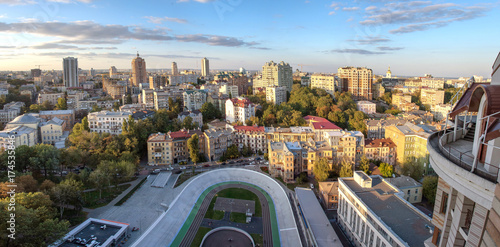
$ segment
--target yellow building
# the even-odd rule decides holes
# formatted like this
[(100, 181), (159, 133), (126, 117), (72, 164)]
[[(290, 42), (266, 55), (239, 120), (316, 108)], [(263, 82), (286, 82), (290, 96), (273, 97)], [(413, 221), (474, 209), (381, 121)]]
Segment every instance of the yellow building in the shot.
[(430, 134), (429, 132), (418, 126), (408, 122), (404, 125), (396, 126), (390, 126), (386, 128), (385, 133), (385, 138), (389, 138), (396, 144), (397, 156), (397, 162), (402, 163), (408, 158), (422, 158), (428, 156), (427, 145), (427, 139)]
[(407, 94), (397, 93), (392, 95), (392, 105), (394, 105), (398, 108), (399, 108), (403, 105), (407, 103), (411, 103), (411, 95)]
[(268, 141), (275, 142), (294, 142), (298, 141), (305, 142), (310, 138), (314, 139), (315, 135), (311, 127), (296, 127), (284, 128), (266, 127), (265, 130)]
[(431, 88), (422, 88), (421, 90), (421, 94), (420, 99), (422, 104), (426, 105), (430, 105), (431, 107), (437, 105), (442, 104), (444, 103), (444, 99), (445, 91)]
[(311, 88), (315, 88), (324, 89), (328, 94), (333, 95), (334, 95), (335, 89), (335, 77), (334, 75), (320, 74), (313, 74), (310, 78), (310, 82)]

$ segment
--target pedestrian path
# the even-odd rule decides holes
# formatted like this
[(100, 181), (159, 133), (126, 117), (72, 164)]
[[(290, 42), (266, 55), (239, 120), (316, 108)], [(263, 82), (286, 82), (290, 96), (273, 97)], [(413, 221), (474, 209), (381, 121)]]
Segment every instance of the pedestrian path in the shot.
[(162, 188), (166, 185), (169, 179), (172, 174), (171, 172), (162, 172), (158, 174), (153, 182), (152, 181), (151, 187), (155, 187)]

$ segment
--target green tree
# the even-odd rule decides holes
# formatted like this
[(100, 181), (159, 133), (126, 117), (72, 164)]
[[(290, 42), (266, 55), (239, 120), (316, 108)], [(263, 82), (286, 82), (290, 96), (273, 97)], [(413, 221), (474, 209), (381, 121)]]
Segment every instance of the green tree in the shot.
[(89, 179), (93, 184), (98, 191), (99, 189), (99, 199), (103, 198), (102, 197), (102, 190), (106, 188), (110, 185), (110, 175), (105, 172), (105, 171), (97, 169), (90, 174)]
[(200, 110), (202, 113), (203, 117), (203, 121), (206, 122), (213, 119), (220, 118), (220, 112), (211, 102), (207, 102), (203, 104)]
[(225, 154), (228, 159), (233, 159), (237, 158), (241, 156), (238, 150), (238, 147), (234, 144), (232, 144), (232, 145), (228, 147), (226, 152)]
[(423, 164), (416, 159), (412, 158), (408, 158), (402, 165), (401, 168), (401, 174), (404, 175), (409, 176), (418, 181), (422, 178), (424, 173), (424, 169)]
[(117, 111), (119, 110), (120, 106), (121, 106), (119, 102), (114, 102), (113, 107), (114, 110)]
[(389, 164), (385, 163), (381, 163), (379, 169), (381, 173), (382, 176), (388, 178), (393, 176), (393, 166)]
[(93, 105), (91, 111), (92, 112), (98, 112), (102, 111), (102, 108), (96, 105)]
[(81, 130), (90, 131), (89, 124), (87, 116), (85, 116), (82, 120), (81, 122), (83, 129)]
[(193, 121), (192, 117), (188, 116), (186, 117), (185, 117), (182, 124), (183, 128), (188, 129), (188, 130), (193, 129), (194, 125), (193, 126)]
[(365, 155), (363, 155), (360, 160), (360, 162), (359, 166), (360, 170), (361, 170), (367, 174), (370, 175), (370, 163), (369, 161)]
[(197, 134), (193, 134), (188, 140), (187, 144), (190, 155), (191, 160), (196, 166), (196, 164), (199, 160), (199, 138)]
[(125, 104), (132, 104), (133, 100), (132, 99), (131, 93), (128, 93), (126, 99), (125, 100)]
[(339, 176), (342, 177), (352, 177), (353, 175), (353, 171), (352, 164), (346, 161), (344, 161), (341, 163), (341, 167)]
[(55, 109), (58, 110), (67, 110), (67, 103), (66, 98), (62, 97), (60, 98), (59, 98), (56, 105), (55, 104)]
[(82, 205), (82, 197), (81, 193), (82, 193), (83, 186), (82, 182), (71, 179), (66, 179), (59, 184), (51, 190), (51, 198), (53, 198), (53, 201), (59, 205), (60, 217), (62, 220), (64, 209), (71, 205), (76, 209), (80, 209)]
[(25, 176), (20, 176), (16, 178), (16, 183), (23, 188), (24, 192), (37, 192), (38, 190), (38, 182), (30, 175), (23, 175)]
[(427, 199), (431, 205), (434, 205), (435, 201), (435, 199), (438, 183), (438, 177), (436, 176), (425, 176), (423, 180), (422, 187), (423, 185), (423, 194), (426, 199), (427, 197)]
[(328, 177), (329, 172), (330, 168), (330, 165), (325, 157), (315, 161), (314, 164), (314, 172), (313, 172), (316, 179), (319, 182), (325, 181)]
[(45, 178), (47, 178), (48, 172), (55, 170), (58, 166), (60, 162), (60, 151), (52, 145), (44, 144), (39, 144), (35, 146), (34, 145), (33, 150), (34, 156), (29, 159), (32, 167), (37, 170), (44, 171)]

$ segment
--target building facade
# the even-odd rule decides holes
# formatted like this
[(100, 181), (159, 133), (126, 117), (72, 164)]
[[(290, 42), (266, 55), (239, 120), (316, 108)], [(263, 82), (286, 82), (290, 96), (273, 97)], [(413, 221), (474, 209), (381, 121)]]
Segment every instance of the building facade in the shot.
[(196, 110), (192, 111), (186, 111), (179, 113), (178, 118), (182, 123), (186, 117), (191, 117), (192, 119), (192, 123), (195, 124), (195, 122), (200, 129), (203, 125), (203, 116), (201, 112), (202, 111)]
[(358, 101), (357, 103), (356, 101), (358, 111), (361, 111), (365, 113), (366, 114), (372, 114), (376, 113), (376, 104), (368, 101)]
[(286, 87), (282, 87), (270, 86), (271, 87), (266, 87), (266, 101), (272, 103), (276, 105), (280, 105), (282, 103), (287, 101), (287, 92)]
[(246, 98), (240, 97), (234, 98), (226, 100), (225, 110), (226, 116), (226, 121), (231, 123), (238, 122), (238, 121), (245, 125), (247, 120), (250, 120), (251, 117), (255, 117), (256, 106)]
[(421, 93), (420, 100), (421, 98), (421, 103), (425, 105), (429, 105), (430, 107), (444, 103), (444, 99), (445, 91), (441, 89), (427, 88), (423, 88), (421, 89)]
[(282, 61), (280, 63), (276, 63), (271, 61), (265, 64), (262, 68), (262, 76), (261, 81), (258, 85), (254, 85), (254, 87), (260, 87), (264, 88), (268, 86), (275, 86), (282, 87), (282, 86), (286, 87), (287, 91), (291, 93), (293, 82), (293, 73), (292, 68), (289, 64)]
[(41, 119), (50, 120), (56, 118), (57, 118), (64, 121), (65, 123), (65, 131), (71, 131), (74, 125), (75, 121), (75, 111), (73, 110), (54, 110), (52, 111), (40, 111), (39, 116)]
[(210, 74), (209, 61), (206, 57), (201, 60), (202, 70), (201, 68), (201, 73), (203, 77), (208, 77)]
[(206, 92), (202, 90), (185, 90), (183, 94), (184, 109), (190, 111), (198, 110), (201, 109), (202, 105), (206, 102), (207, 96)]
[(63, 135), (64, 135), (64, 131), (66, 130), (66, 122), (56, 117), (55, 117), (50, 120), (46, 122), (43, 122), (40, 127), (41, 138), (41, 142), (45, 144), (49, 144), (53, 145), (60, 140)]
[(396, 165), (397, 155), (397, 151), (396, 144), (390, 139), (367, 139), (365, 142), (364, 153), (368, 159), (379, 160), (385, 163), (392, 165)]
[(373, 72), (371, 69), (358, 67), (342, 67), (338, 69), (338, 72), (337, 76), (339, 77), (341, 90), (350, 92), (355, 100), (372, 100), (373, 96), (372, 92), (373, 76)]
[(334, 75), (318, 74), (314, 74), (310, 76), (310, 84), (311, 88), (317, 88), (325, 90), (327, 93), (333, 96), (335, 92), (336, 83), (336, 79)]
[(67, 87), (77, 87), (79, 86), (79, 82), (78, 78), (79, 74), (78, 65), (78, 59), (73, 57), (65, 57), (67, 58), (63, 58), (63, 82), (66, 88)]
[(105, 133), (109, 133), (112, 135), (118, 135), (122, 133), (123, 120), (127, 121), (132, 114), (131, 112), (121, 112), (103, 111), (95, 112), (89, 113), (88, 118), (90, 132)]
[(266, 136), (265, 127), (261, 126), (234, 126), (234, 142), (240, 150), (245, 146), (251, 149), (253, 153), (267, 153), (267, 143)]
[(133, 86), (138, 86), (143, 83), (148, 83), (148, 75), (146, 69), (146, 63), (144, 59), (139, 56), (139, 53), (137, 53), (137, 57), (132, 60), (131, 65), (132, 70), (131, 77), (131, 81)]
[(218, 161), (226, 151), (228, 147), (234, 143), (234, 137), (232, 129), (226, 128), (210, 128), (212, 129), (205, 130), (204, 134), (205, 138), (205, 152), (206, 158), (210, 161)]

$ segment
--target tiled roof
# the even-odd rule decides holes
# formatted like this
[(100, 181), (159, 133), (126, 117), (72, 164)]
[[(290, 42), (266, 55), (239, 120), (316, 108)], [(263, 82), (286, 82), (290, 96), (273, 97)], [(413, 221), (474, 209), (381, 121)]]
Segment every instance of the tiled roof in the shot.
[(234, 126), (234, 129), (237, 131), (248, 131), (259, 132), (263, 132), (265, 131), (265, 127), (261, 126)]
[(313, 122), (312, 124), (314, 129), (338, 129), (340, 130), (343, 129), (334, 124), (328, 121), (324, 122)]
[(369, 139), (365, 140), (365, 147), (369, 148), (380, 147), (396, 147), (395, 143), (392, 140), (388, 138), (387, 139), (383, 138), (385, 139)]
[(330, 122), (326, 119), (321, 117), (309, 115), (307, 116), (304, 117), (304, 118), (306, 121), (307, 122), (311, 121), (316, 122)]

